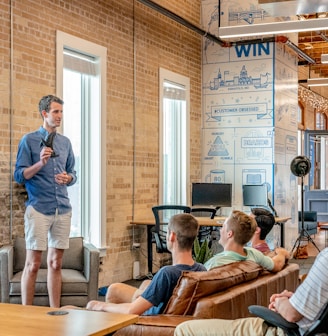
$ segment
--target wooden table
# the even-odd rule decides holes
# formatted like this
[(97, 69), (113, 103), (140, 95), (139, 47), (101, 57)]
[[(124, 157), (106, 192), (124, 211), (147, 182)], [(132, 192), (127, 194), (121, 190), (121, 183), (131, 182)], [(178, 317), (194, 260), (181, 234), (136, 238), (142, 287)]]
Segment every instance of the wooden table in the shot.
[[(152, 248), (152, 230), (155, 225), (155, 218), (149, 218), (147, 219), (136, 219), (130, 222), (130, 224), (137, 225), (146, 225), (147, 229), (147, 255), (148, 271), (150, 275), (152, 272), (153, 253)], [(221, 227), (227, 217), (225, 216), (217, 216), (213, 219), (206, 217), (196, 217), (200, 226), (214, 226)], [(292, 217), (275, 217), (276, 224), (280, 226), (280, 246), (284, 247), (284, 223)]]
[[(95, 336), (106, 335), (114, 332), (121, 328), (131, 324), (136, 323), (138, 319), (137, 315), (109, 313), (105, 312), (91, 311), (80, 309), (69, 309), (61, 310), (53, 308), (37, 306), (26, 306), (15, 304), (0, 303), (0, 334), (6, 336), (34, 336), (38, 335), (57, 336), (85, 336), (90, 335)], [(50, 315), (49, 312), (57, 312), (65, 311), (69, 314), (61, 315)]]

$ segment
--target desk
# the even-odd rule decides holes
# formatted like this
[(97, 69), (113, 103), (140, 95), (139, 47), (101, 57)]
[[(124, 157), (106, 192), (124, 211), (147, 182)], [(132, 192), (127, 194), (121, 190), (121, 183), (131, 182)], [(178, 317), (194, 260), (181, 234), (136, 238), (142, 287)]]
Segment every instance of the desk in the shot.
[[(146, 225), (147, 229), (147, 252), (148, 272), (152, 274), (152, 262), (153, 258), (152, 247), (152, 230), (155, 225), (154, 217), (150, 219), (142, 219), (138, 220), (138, 219), (131, 221), (130, 224), (137, 225)], [(222, 216), (212, 219), (205, 217), (196, 217), (200, 226), (214, 226), (221, 227), (223, 223), (227, 217)], [(280, 242), (281, 247), (284, 247), (284, 223), (292, 217), (275, 217), (276, 224), (280, 226), (280, 236), (281, 244)]]
[(0, 313), (1, 335), (12, 336), (20, 335), (29, 336), (41, 335), (54, 336), (85, 336), (89, 335), (96, 336), (106, 335), (126, 326), (137, 322), (138, 315), (120, 314), (76, 309), (67, 309), (68, 314), (64, 315), (49, 315), (48, 312), (62, 311), (58, 309), (38, 306), (26, 306), (15, 304), (0, 303)]

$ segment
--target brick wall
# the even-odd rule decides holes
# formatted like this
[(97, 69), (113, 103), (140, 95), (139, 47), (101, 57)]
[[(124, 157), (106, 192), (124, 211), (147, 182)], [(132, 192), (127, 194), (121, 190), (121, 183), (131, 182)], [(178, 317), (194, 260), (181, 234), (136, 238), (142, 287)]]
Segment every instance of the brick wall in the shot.
[[(141, 271), (146, 272), (146, 259), (141, 252), (145, 251), (145, 243), (140, 252), (131, 252), (132, 229), (129, 223), (133, 216), (140, 217), (150, 214), (151, 206), (158, 203), (158, 172), (159, 168), (158, 127), (159, 114), (158, 95), (158, 75), (160, 66), (191, 78), (191, 161), (190, 166), (191, 180), (198, 180), (200, 176), (200, 163), (201, 85), (200, 80), (201, 58), (201, 37), (195, 33), (136, 1), (128, 0), (66, 0), (22, 0), (18, 1), (2, 0), (0, 6), (1, 61), (0, 118), (0, 187), (0, 244), (8, 243), (12, 237), (23, 236), (23, 221), (25, 192), (23, 187), (16, 184), (12, 177), (18, 143), (23, 134), (34, 130), (42, 124), (37, 108), (40, 97), (56, 91), (55, 46), (56, 29), (104, 46), (108, 48), (107, 79), (107, 240), (110, 247), (102, 262), (99, 287), (117, 281), (123, 281), (132, 277), (132, 266), (135, 259), (141, 260)], [(157, 0), (156, 2), (199, 26), (200, 19), (200, 0)], [(136, 139), (134, 147), (133, 139), (134, 85), (134, 50), (136, 54), (136, 88), (135, 92), (136, 106)], [(135, 230), (136, 235), (144, 241), (145, 229)], [(136, 160), (135, 172), (133, 166), (134, 148)], [(9, 21), (12, 9), (13, 22)], [(133, 198), (133, 186), (135, 186), (135, 198)], [(136, 38), (134, 43), (133, 33), (134, 29)]]

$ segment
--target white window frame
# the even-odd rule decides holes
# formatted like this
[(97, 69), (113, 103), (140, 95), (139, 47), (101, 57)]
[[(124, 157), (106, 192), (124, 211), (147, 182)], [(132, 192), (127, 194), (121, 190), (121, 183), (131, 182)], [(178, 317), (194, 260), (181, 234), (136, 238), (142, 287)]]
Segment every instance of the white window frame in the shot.
[(163, 204), (164, 183), (163, 178), (163, 172), (164, 168), (163, 159), (163, 148), (164, 146), (163, 141), (164, 137), (163, 108), (163, 97), (164, 81), (168, 81), (180, 85), (184, 86), (186, 93), (186, 149), (185, 147), (186, 155), (186, 205), (190, 203), (190, 175), (189, 171), (190, 161), (190, 79), (187, 77), (173, 72), (163, 68), (159, 68), (159, 103), (160, 107), (159, 136), (160, 158), (159, 177), (159, 203)]
[(92, 155), (91, 172), (89, 178), (92, 178), (92, 187), (90, 191), (89, 203), (89, 217), (86, 222), (86, 226), (83, 230), (84, 238), (89, 237), (89, 241), (105, 253), (106, 248), (108, 248), (106, 240), (106, 227), (107, 223), (106, 216), (106, 126), (106, 106), (107, 48), (60, 31), (57, 31), (56, 42), (57, 47), (56, 54), (56, 92), (59, 97), (63, 97), (63, 55), (64, 47), (79, 51), (97, 58), (99, 62), (100, 86), (99, 109), (94, 111), (91, 119), (90, 130), (93, 143), (92, 146), (93, 157)]

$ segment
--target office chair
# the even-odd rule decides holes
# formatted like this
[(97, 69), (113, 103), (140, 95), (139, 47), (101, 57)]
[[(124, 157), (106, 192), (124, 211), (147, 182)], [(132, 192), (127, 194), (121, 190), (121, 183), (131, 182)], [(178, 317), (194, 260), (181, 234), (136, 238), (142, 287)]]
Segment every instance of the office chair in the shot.
[[(287, 336), (300, 336), (298, 325), (295, 323), (291, 323), (286, 320), (278, 313), (273, 311), (266, 307), (255, 305), (251, 305), (253, 306), (249, 306), (249, 312), (265, 320), (269, 325), (281, 328)], [(318, 319), (314, 323), (302, 336), (313, 336), (318, 334), (322, 334), (327, 335), (328, 327), (328, 302), (326, 304)]]
[(174, 215), (180, 213), (190, 213), (192, 209), (188, 206), (176, 205), (161, 205), (152, 207), (152, 209), (155, 219), (155, 226), (153, 232), (154, 241), (156, 245), (156, 249), (157, 253), (166, 253), (166, 252), (170, 253), (167, 248), (166, 240), (167, 226), (170, 218)]
[[(215, 208), (207, 207), (194, 207), (196, 208), (191, 208), (191, 214), (196, 217), (208, 217), (212, 219), (214, 219), (217, 210)], [(211, 233), (213, 231), (213, 227), (211, 226), (200, 226), (199, 229), (198, 235), (198, 239), (201, 245), (206, 239), (210, 239)]]

